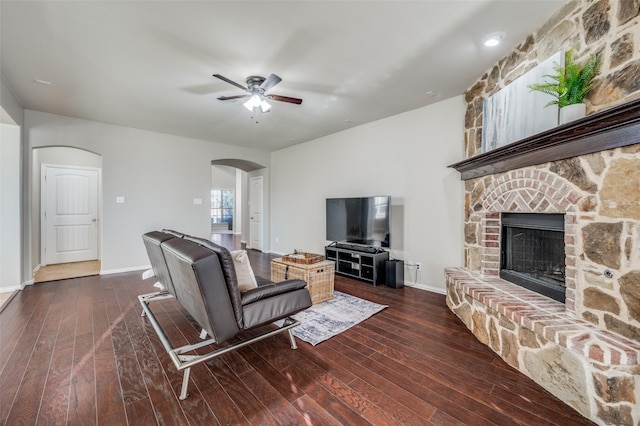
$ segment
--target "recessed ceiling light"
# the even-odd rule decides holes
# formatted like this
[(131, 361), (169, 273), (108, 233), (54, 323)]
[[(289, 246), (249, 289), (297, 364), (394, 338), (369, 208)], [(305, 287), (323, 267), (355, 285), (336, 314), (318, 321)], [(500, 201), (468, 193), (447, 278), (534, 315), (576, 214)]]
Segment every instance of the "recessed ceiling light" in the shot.
[(504, 32), (495, 32), (485, 36), (482, 40), (484, 45), (488, 47), (494, 47), (498, 45), (505, 39), (506, 35)]
[(432, 90), (425, 93), (428, 97), (433, 97), (437, 96), (437, 92), (436, 92)]
[(34, 81), (39, 84), (50, 86), (53, 84), (49, 81), (44, 80), (40, 79), (35, 79)]

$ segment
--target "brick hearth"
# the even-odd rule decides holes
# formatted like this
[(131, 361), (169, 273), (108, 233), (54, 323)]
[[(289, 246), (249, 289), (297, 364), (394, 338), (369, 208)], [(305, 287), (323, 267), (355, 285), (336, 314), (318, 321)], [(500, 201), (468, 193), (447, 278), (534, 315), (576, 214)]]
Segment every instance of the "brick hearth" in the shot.
[[(487, 276), (471, 272), (463, 268), (447, 268), (445, 272), (447, 286), (448, 304), (452, 309), (457, 311), (467, 296), (492, 311), (490, 315), (495, 318), (504, 317), (500, 322), (509, 321), (518, 326), (534, 332), (540, 338), (568, 349), (583, 357), (601, 364), (615, 366), (634, 366), (640, 364), (640, 344), (607, 331), (601, 330), (590, 323), (575, 318), (574, 314), (568, 311), (563, 304), (513, 284), (497, 277)], [(500, 347), (500, 335), (486, 335), (491, 346)], [(472, 316), (462, 319), (469, 322), (470, 329), (474, 326)], [(505, 352), (502, 347), (498, 352)]]

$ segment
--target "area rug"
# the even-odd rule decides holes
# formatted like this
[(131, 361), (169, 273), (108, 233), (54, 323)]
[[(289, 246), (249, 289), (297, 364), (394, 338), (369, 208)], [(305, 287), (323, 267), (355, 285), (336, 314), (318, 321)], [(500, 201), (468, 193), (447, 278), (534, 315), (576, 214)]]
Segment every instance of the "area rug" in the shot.
[(297, 327), (293, 328), (293, 332), (295, 336), (315, 346), (319, 343), (328, 339), (350, 328), (375, 314), (388, 306), (378, 304), (343, 293), (335, 291), (332, 299), (326, 301), (313, 306), (293, 316), (302, 323)]

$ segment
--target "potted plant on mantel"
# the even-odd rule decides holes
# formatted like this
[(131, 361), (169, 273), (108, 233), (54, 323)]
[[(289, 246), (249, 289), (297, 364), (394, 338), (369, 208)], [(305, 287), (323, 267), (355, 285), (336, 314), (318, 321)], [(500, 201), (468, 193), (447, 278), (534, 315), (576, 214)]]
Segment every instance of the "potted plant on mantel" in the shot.
[(546, 106), (557, 104), (560, 108), (559, 113), (559, 123), (563, 124), (582, 117), (586, 116), (586, 106), (584, 103), (584, 98), (592, 88), (594, 84), (593, 79), (600, 69), (601, 63), (599, 54), (592, 54), (584, 61), (580, 63), (574, 62), (573, 55), (573, 49), (569, 49), (565, 55), (565, 66), (562, 67), (557, 64), (554, 68), (556, 75), (544, 75), (552, 80), (547, 82), (529, 85), (529, 89), (533, 91), (539, 91), (553, 96), (555, 99), (549, 102)]

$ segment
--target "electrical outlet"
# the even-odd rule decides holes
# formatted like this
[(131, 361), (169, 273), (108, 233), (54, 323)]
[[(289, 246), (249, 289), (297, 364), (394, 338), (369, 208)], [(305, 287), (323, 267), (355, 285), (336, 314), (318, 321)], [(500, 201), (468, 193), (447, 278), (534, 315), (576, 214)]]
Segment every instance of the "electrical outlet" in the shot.
[(417, 262), (415, 263), (416, 267), (416, 270), (419, 271), (421, 270), (421, 262)]

